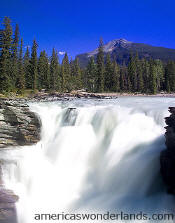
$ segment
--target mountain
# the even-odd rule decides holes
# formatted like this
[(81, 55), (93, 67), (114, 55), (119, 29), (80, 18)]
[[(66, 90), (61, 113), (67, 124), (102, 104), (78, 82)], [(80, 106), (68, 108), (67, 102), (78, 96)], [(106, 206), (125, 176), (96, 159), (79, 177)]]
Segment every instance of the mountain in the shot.
[[(138, 53), (140, 59), (141, 58), (148, 58), (159, 59), (166, 62), (166, 61), (171, 60), (175, 60), (175, 49), (171, 49), (169, 48), (152, 46), (147, 44), (130, 42), (130, 41), (123, 39), (116, 39), (111, 41), (104, 45), (104, 52), (105, 54), (109, 53), (111, 54), (111, 58), (116, 58), (116, 61), (120, 64), (127, 64), (131, 53), (135, 54)], [(95, 56), (95, 59), (98, 52), (98, 48), (91, 52), (78, 55), (76, 56), (79, 58), (80, 66), (82, 67), (86, 66), (91, 56)]]

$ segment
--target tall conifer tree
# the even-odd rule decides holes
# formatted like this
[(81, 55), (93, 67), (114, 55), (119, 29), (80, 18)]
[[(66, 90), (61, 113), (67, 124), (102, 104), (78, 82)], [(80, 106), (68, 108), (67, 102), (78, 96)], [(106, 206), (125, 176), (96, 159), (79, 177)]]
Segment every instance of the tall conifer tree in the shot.
[(165, 83), (166, 89), (169, 93), (171, 91), (174, 92), (175, 90), (175, 63), (173, 61), (169, 61), (165, 69)]
[(17, 83), (18, 92), (23, 93), (25, 86), (25, 75), (24, 71), (23, 56), (23, 39), (21, 39), (20, 50), (19, 56), (18, 69), (17, 79), (16, 83)]
[(105, 72), (105, 90), (107, 91), (111, 91), (113, 87), (113, 80), (114, 82), (113, 77), (113, 69), (111, 59), (109, 52), (106, 57)]
[(105, 70), (104, 67), (104, 57), (103, 42), (102, 38), (101, 37), (98, 49), (97, 60), (97, 74), (96, 91), (99, 92), (103, 92), (104, 90), (104, 82), (105, 84), (104, 75)]
[(57, 53), (53, 47), (52, 53), (50, 67), (50, 89), (54, 90), (58, 90), (59, 72), (59, 66), (58, 57)]
[(13, 90), (13, 85), (12, 76), (9, 74), (13, 73), (11, 72), (12, 66), (11, 59), (12, 51), (11, 53), (12, 43), (12, 32), (11, 21), (9, 17), (5, 17), (3, 22), (4, 28), (4, 29), (2, 33), (2, 50), (0, 58), (0, 91), (9, 91)]
[(38, 87), (38, 79), (37, 64), (37, 50), (38, 46), (36, 40), (34, 40), (33, 43), (31, 57), (30, 63), (31, 81), (31, 86), (33, 90), (36, 90)]
[(115, 92), (119, 92), (120, 90), (120, 68), (117, 63), (115, 59), (113, 62), (113, 75), (112, 79), (113, 85), (111, 90)]
[(93, 92), (95, 91), (95, 86), (97, 74), (97, 69), (94, 59), (94, 57), (91, 57), (89, 62), (87, 66), (86, 73), (86, 84), (88, 91)]
[(11, 69), (12, 75), (11, 73), (13, 81), (13, 82), (16, 87), (19, 87), (16, 85), (20, 84), (18, 83), (17, 82), (18, 77), (19, 69), (18, 63), (19, 63), (18, 59), (18, 55), (19, 41), (19, 28), (18, 23), (15, 28), (15, 32), (13, 41), (12, 46), (12, 71)]
[(24, 56), (24, 65), (25, 81), (25, 88), (32, 88), (32, 79), (30, 69), (30, 55), (29, 48), (28, 45)]
[(157, 93), (157, 89), (156, 78), (157, 80), (156, 75), (156, 68), (153, 60), (151, 60), (150, 63), (150, 90), (152, 94), (156, 94)]
[(65, 53), (65, 55), (62, 61), (61, 72), (61, 79), (62, 87), (62, 91), (68, 91), (72, 90), (72, 86), (70, 80), (71, 82), (71, 73), (69, 61), (67, 53)]
[(45, 51), (42, 51), (40, 54), (40, 56), (38, 62), (38, 77), (39, 89), (43, 89), (41, 88), (48, 89), (49, 87), (49, 63), (48, 58)]
[(74, 63), (74, 70), (75, 74), (74, 72), (75, 80), (75, 88), (78, 89), (82, 88), (82, 74), (79, 63), (79, 60), (76, 56)]
[(130, 58), (130, 60), (128, 66), (128, 74), (131, 85), (131, 89), (134, 93), (137, 89), (137, 73), (136, 60), (131, 53)]
[(142, 64), (140, 60), (138, 60), (137, 63), (137, 90), (142, 93), (144, 92), (144, 86), (143, 77), (143, 73)]
[(120, 70), (120, 89), (121, 91), (125, 91), (125, 73), (124, 68), (123, 66)]

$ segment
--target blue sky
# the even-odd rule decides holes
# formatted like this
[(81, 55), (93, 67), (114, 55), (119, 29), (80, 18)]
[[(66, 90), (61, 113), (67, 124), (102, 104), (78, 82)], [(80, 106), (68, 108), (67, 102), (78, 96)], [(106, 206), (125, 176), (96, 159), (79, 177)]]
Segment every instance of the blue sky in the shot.
[(34, 38), (37, 40), (39, 47), (39, 51), (45, 49), (50, 56), (53, 46), (59, 51), (67, 51), (69, 55), (73, 57), (78, 54), (90, 51), (98, 46), (99, 39), (102, 35), (105, 43), (113, 39), (122, 38), (135, 42), (139, 42), (151, 44), (157, 46), (163, 46), (171, 48), (175, 48), (175, 1), (173, 0), (118, 0), (108, 0), (104, 1), (96, 0), (17, 0), (1, 0), (0, 13), (0, 17), (1, 21), (4, 16), (10, 16), (12, 20), (13, 24), (18, 23), (20, 27), (20, 31), (26, 45), (31, 45)]

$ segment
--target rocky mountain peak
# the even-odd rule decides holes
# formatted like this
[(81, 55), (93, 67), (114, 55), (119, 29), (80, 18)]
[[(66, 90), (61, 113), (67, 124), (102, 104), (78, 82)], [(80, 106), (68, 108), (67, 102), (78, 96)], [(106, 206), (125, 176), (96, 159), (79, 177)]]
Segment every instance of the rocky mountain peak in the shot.
[(106, 52), (110, 52), (114, 50), (115, 48), (119, 47), (128, 48), (128, 46), (129, 46), (133, 43), (125, 39), (120, 38), (122, 39), (116, 39), (111, 41), (104, 45), (104, 51)]
[(115, 40), (114, 40), (116, 44), (118, 44), (122, 46), (124, 46), (132, 44), (132, 42), (125, 39), (117, 39)]
[[(111, 41), (106, 44), (104, 44), (104, 51), (105, 53), (109, 53), (113, 51), (116, 48), (129, 48), (129, 46), (133, 43), (125, 39), (121, 38), (120, 39), (116, 39)], [(93, 51), (89, 53), (88, 54), (89, 58), (90, 57), (98, 53), (98, 48)]]
[[(151, 58), (155, 60), (157, 60), (158, 59), (164, 61), (162, 62), (166, 62), (170, 60), (175, 60), (175, 49), (172, 49), (158, 46), (158, 47), (143, 43), (138, 43), (129, 41), (123, 38), (118, 38), (120, 39), (115, 39), (110, 41), (106, 44), (104, 44), (104, 54), (105, 58), (107, 53), (111, 54), (111, 58), (116, 58), (116, 62), (121, 65), (125, 63), (126, 65), (127, 63), (128, 65), (131, 52), (134, 54), (138, 53), (140, 59), (141, 58), (147, 58), (147, 59)], [(96, 48), (96, 49), (90, 52), (85, 53), (77, 55), (77, 58), (79, 58), (80, 66), (83, 67), (87, 66), (90, 57), (94, 56), (95, 60), (98, 52), (98, 48)]]

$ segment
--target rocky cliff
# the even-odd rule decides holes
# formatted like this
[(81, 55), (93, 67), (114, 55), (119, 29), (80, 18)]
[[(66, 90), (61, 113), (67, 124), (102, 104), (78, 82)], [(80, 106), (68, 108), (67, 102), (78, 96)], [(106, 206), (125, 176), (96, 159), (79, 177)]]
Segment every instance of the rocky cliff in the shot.
[(41, 126), (40, 122), (38, 118), (34, 113), (29, 110), (29, 106), (25, 103), (20, 101), (8, 100), (2, 100), (1, 98), (0, 103), (0, 148), (2, 148), (10, 146), (16, 146), (20, 145), (20, 146), (33, 144), (39, 141), (40, 137), (40, 126)]
[[(18, 146), (31, 145), (37, 143), (40, 139), (40, 132), (41, 124), (39, 118), (34, 113), (29, 110), (29, 106), (24, 101), (20, 100), (0, 99), (0, 150), (8, 148), (12, 149), (14, 146)], [(3, 183), (3, 177), (1, 171), (1, 161), (0, 164), (0, 223), (17, 223), (15, 203), (18, 201), (18, 197), (11, 191), (5, 188), (5, 186)]]
[(161, 165), (161, 173), (164, 181), (167, 186), (169, 194), (170, 193), (175, 194), (175, 107), (170, 107), (169, 110), (170, 114), (171, 113), (170, 117), (165, 118), (165, 119), (167, 126), (165, 127), (166, 131), (165, 135), (166, 141), (167, 150), (162, 151), (160, 159)]

